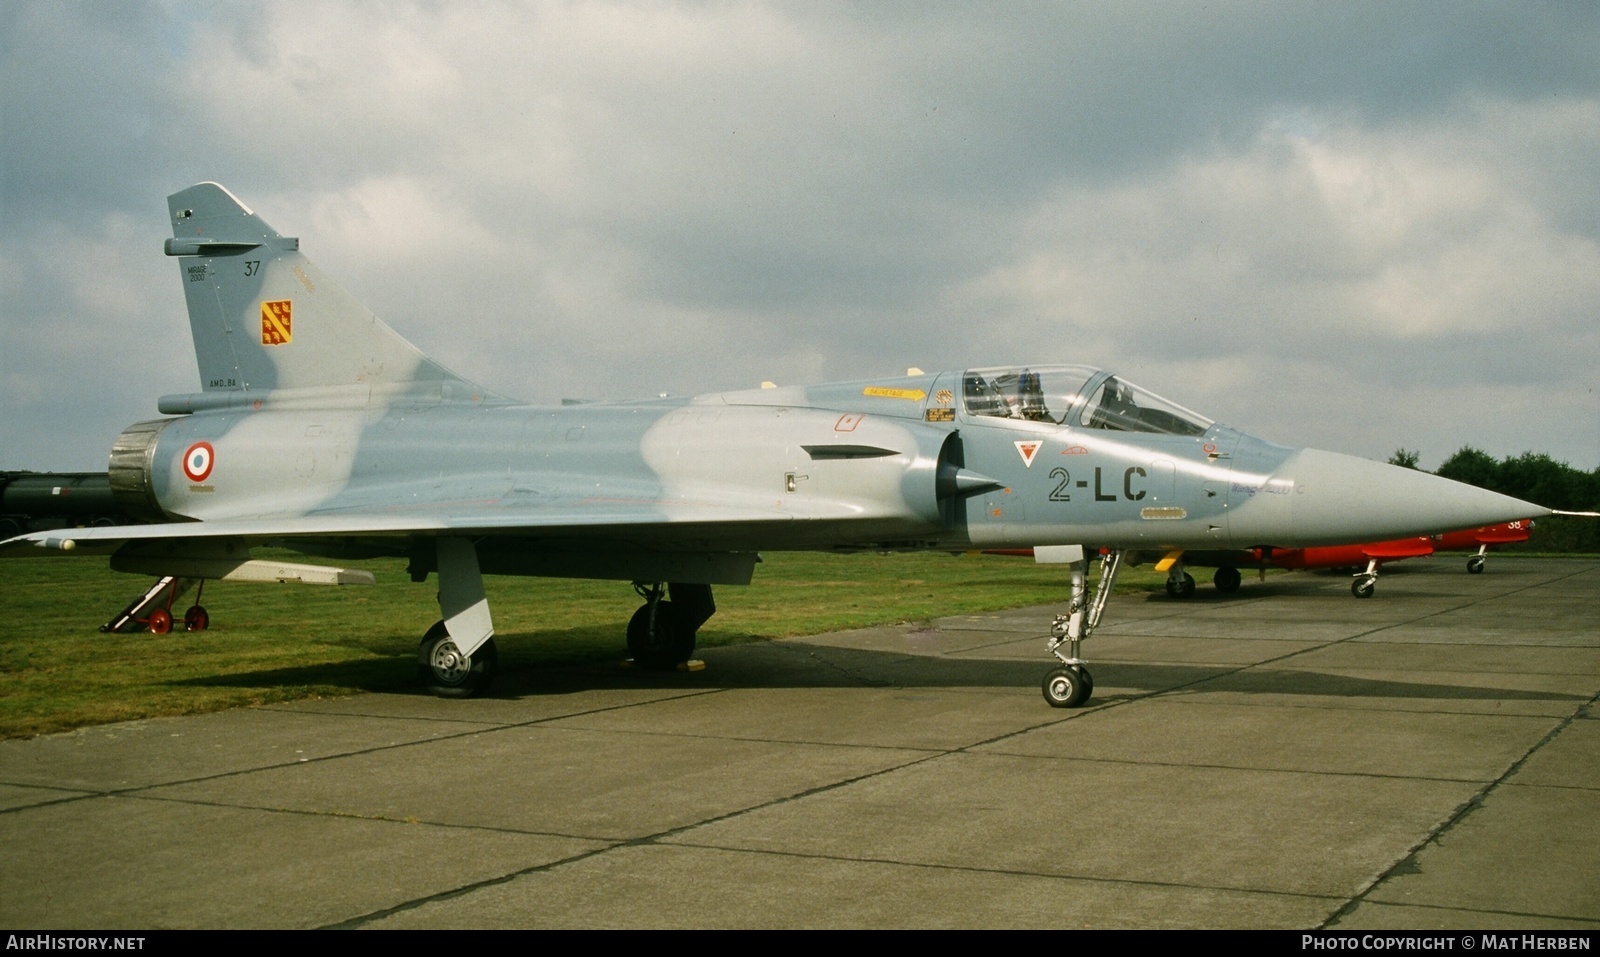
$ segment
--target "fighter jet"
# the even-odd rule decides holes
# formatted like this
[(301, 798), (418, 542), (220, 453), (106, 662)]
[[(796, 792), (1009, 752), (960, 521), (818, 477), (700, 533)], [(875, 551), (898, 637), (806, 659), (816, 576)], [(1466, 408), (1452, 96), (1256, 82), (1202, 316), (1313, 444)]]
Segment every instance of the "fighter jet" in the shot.
[[(1542, 515), (1538, 506), (1423, 473), (1331, 452), (1277, 445), (1215, 422), (1108, 371), (1084, 365), (1018, 364), (843, 383), (721, 392), (695, 396), (537, 407), (495, 393), (446, 369), (398, 336), (223, 186), (204, 182), (168, 197), (172, 231), (164, 252), (177, 259), (200, 375), (200, 390), (160, 397), (161, 418), (129, 425), (110, 450), (110, 482), (119, 505), (153, 524), (35, 532), (0, 543), (0, 553), (109, 554), (113, 569), (186, 579), (351, 580), (342, 570), (252, 560), (250, 549), (271, 542), (321, 556), (403, 556), (416, 582), (436, 573), (441, 617), (419, 643), (419, 671), (436, 694), (463, 698), (488, 686), (498, 661), (483, 574), (563, 576), (633, 581), (644, 601), (627, 626), (627, 645), (640, 665), (669, 669), (691, 656), (698, 628), (714, 613), (712, 585), (748, 584), (762, 550), (962, 550), (1027, 547), (1070, 566), (1070, 597), (1045, 646), (1056, 662), (1041, 684), (1050, 706), (1081, 706), (1094, 686), (1080, 649), (1101, 618), (1126, 550), (1233, 549), (1371, 541)], [(1110, 546), (1091, 597), (1087, 545)]]
[[(1218, 592), (1235, 593), (1243, 583), (1240, 569), (1256, 569), (1264, 576), (1267, 570), (1323, 570), (1348, 568), (1355, 570), (1350, 591), (1357, 598), (1372, 598), (1381, 566), (1389, 562), (1430, 556), (1439, 551), (1478, 550), (1467, 562), (1468, 573), (1479, 574), (1484, 570), (1488, 546), (1528, 541), (1533, 521), (1521, 520), (1473, 529), (1364, 544), (1291, 548), (1264, 546), (1241, 550), (1217, 551), (1192, 550), (1171, 552), (1162, 556), (1131, 551), (1125, 560), (1134, 567), (1151, 560), (1157, 570), (1167, 572), (1166, 593), (1173, 598), (1191, 598), (1196, 592), (1196, 581), (1188, 568), (1207, 567), (1215, 569), (1213, 582)], [(1025, 549), (989, 549), (983, 553), (1036, 558), (1033, 548)]]
[(1197, 583), (1186, 567), (1198, 566), (1215, 568), (1213, 582), (1220, 592), (1235, 592), (1241, 584), (1240, 568), (1301, 570), (1355, 568), (1350, 591), (1357, 598), (1372, 598), (1382, 564), (1412, 558), (1427, 557), (1441, 551), (1477, 550), (1467, 563), (1468, 573), (1479, 574), (1485, 569), (1488, 546), (1528, 541), (1533, 520), (1518, 520), (1478, 528), (1362, 544), (1300, 548), (1258, 547), (1245, 550), (1174, 552), (1158, 561), (1156, 567), (1168, 573), (1167, 594), (1183, 599), (1193, 595)]

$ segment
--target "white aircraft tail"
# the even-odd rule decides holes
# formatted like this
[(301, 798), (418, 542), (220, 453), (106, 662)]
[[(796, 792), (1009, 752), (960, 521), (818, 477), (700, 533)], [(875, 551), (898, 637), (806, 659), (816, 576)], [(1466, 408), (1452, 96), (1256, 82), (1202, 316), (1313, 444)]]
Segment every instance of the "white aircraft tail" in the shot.
[(207, 181), (169, 196), (174, 238), (166, 242), (166, 254), (181, 258), (180, 265), (202, 387), (205, 392), (260, 392), (285, 389), (403, 385), (411, 383), (470, 383), (431, 360), (374, 315), (298, 252), (299, 239), (282, 236), (223, 187)]

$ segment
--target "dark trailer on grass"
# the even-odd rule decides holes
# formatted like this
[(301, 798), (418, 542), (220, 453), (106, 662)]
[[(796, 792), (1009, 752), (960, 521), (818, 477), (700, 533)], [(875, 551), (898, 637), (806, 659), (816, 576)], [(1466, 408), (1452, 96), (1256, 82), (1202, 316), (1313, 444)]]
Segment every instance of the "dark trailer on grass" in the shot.
[(64, 472), (0, 471), (0, 540), (28, 532), (58, 528), (119, 525), (138, 521), (118, 504), (112, 493), (107, 472)]

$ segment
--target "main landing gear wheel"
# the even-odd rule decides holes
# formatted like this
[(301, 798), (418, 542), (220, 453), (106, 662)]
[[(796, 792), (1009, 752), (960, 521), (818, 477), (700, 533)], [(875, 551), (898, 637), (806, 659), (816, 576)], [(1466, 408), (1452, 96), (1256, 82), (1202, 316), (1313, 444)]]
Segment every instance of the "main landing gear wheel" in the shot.
[(1482, 556), (1474, 556), (1468, 559), (1467, 566), (1467, 571), (1471, 574), (1481, 574), (1485, 568), (1485, 558)]
[(1375, 591), (1375, 578), (1365, 576), (1361, 576), (1354, 580), (1351, 587), (1351, 592), (1355, 597), (1364, 599), (1372, 597)]
[(193, 605), (185, 612), (183, 618), (185, 630), (189, 632), (197, 632), (206, 630), (209, 626), (209, 616), (207, 611), (203, 606)]
[(649, 670), (672, 670), (679, 664), (689, 659), (695, 648), (695, 632), (686, 626), (670, 600), (655, 601), (653, 624), (651, 618), (652, 605), (648, 604), (641, 606), (632, 617), (627, 628), (627, 643), (629, 652), (637, 666)]
[(170, 633), (173, 627), (173, 618), (170, 612), (162, 607), (151, 611), (148, 621), (148, 626), (151, 633), (159, 635), (164, 635)]
[(468, 698), (483, 692), (490, 686), (498, 670), (498, 653), (493, 639), (489, 639), (469, 656), (463, 655), (449, 635), (444, 622), (440, 621), (431, 627), (420, 643), (418, 653), (418, 670), (420, 678), (434, 695), (445, 698)]
[(1071, 665), (1052, 670), (1045, 677), (1042, 684), (1043, 696), (1052, 707), (1063, 708), (1079, 707), (1089, 699), (1093, 689), (1093, 680), (1086, 668), (1076, 665)]
[(1218, 591), (1226, 593), (1236, 592), (1240, 588), (1242, 577), (1238, 569), (1224, 566), (1217, 569), (1214, 575), (1214, 584)]
[(1185, 571), (1180, 582), (1169, 578), (1166, 583), (1166, 589), (1169, 596), (1174, 597), (1188, 598), (1194, 595), (1196, 588), (1196, 582), (1192, 576)]

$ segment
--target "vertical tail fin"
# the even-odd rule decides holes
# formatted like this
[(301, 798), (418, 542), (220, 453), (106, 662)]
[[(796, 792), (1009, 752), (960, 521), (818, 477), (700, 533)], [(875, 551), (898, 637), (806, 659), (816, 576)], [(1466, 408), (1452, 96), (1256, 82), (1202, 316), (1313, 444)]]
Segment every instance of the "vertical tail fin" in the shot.
[(414, 383), (469, 383), (422, 354), (300, 254), (298, 239), (282, 236), (223, 187), (208, 181), (168, 196), (174, 236), (165, 246), (167, 255), (179, 257), (202, 388), (208, 392), (246, 391)]

